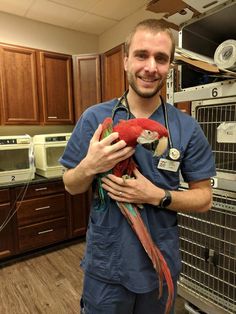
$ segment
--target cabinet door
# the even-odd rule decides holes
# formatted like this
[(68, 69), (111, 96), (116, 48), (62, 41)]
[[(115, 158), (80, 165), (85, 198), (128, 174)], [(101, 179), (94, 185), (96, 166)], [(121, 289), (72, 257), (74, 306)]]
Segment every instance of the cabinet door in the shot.
[[(10, 256), (14, 253), (14, 245), (13, 228), (13, 224), (11, 219), (2, 230), (0, 232), (0, 259), (3, 258)], [(2, 225), (8, 216), (8, 215), (11, 211), (10, 210), (10, 204), (8, 203), (4, 204), (0, 204), (0, 225), (2, 228)]]
[(90, 204), (90, 193), (88, 192), (89, 193), (78, 194), (80, 195), (71, 196), (68, 192), (67, 195), (67, 202), (69, 210), (69, 236), (72, 237), (81, 236), (86, 234)]
[(100, 65), (100, 56), (97, 54), (92, 54), (88, 55), (81, 55), (73, 56), (74, 87), (75, 103), (75, 119), (78, 120), (82, 113), (90, 106), (101, 102), (101, 83), (100, 76), (101, 78)]
[(124, 46), (123, 44), (114, 48), (107, 52), (102, 55), (102, 92), (102, 100), (105, 101), (115, 98), (120, 97), (124, 92), (126, 88), (126, 79), (123, 62), (124, 58)]
[[(12, 217), (13, 210), (11, 210), (9, 191), (8, 189), (2, 189), (4, 190), (0, 190), (0, 228), (1, 226), (0, 233), (0, 259), (13, 255), (15, 252), (15, 231), (14, 227), (16, 224), (15, 219), (15, 215)], [(8, 217), (11, 218), (7, 223), (6, 226), (4, 223)]]
[(46, 52), (39, 52), (39, 59), (40, 69), (39, 73), (40, 89), (40, 93), (43, 110), (43, 116), (44, 124), (73, 124), (74, 120), (73, 107), (72, 82), (72, 57), (68, 55)]
[(37, 83), (36, 58), (36, 54), (35, 50), (11, 46), (6, 46), (2, 45), (0, 48), (0, 77), (1, 93), (0, 98), (1, 120), (2, 124), (39, 124), (40, 117), (39, 114), (39, 105)]

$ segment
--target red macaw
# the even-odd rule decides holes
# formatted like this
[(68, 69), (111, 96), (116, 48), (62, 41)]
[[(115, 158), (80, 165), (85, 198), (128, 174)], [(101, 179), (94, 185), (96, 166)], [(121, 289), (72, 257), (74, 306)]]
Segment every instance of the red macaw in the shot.
[[(139, 118), (127, 120), (121, 120), (118, 124), (113, 127), (113, 122), (111, 118), (106, 118), (102, 125), (102, 134), (100, 139), (103, 139), (113, 132), (119, 132), (119, 140), (124, 140), (128, 146), (134, 147), (138, 144), (142, 145), (147, 149), (152, 151), (154, 156), (159, 156), (166, 150), (168, 141), (168, 133), (165, 127), (158, 122), (145, 118)], [(137, 205), (129, 203), (117, 202), (117, 204), (122, 213), (126, 218), (129, 223), (136, 234), (146, 252), (151, 260), (156, 271), (159, 277), (159, 297), (161, 297), (162, 293), (163, 278), (165, 278), (168, 289), (168, 297), (166, 305), (165, 314), (169, 313), (173, 302), (174, 294), (174, 286), (169, 268), (161, 252), (153, 241), (142, 219)], [(133, 176), (133, 172), (136, 167), (136, 165), (132, 157), (118, 163), (110, 172), (117, 176), (125, 178), (129, 178)], [(100, 183), (99, 191), (102, 202), (104, 200), (104, 194)]]

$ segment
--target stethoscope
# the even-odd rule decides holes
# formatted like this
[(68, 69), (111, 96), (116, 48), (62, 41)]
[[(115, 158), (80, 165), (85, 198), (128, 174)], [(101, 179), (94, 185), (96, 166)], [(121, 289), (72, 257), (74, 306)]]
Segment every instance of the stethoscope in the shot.
[[(178, 161), (180, 157), (180, 151), (174, 147), (170, 130), (169, 125), (168, 114), (167, 109), (163, 100), (162, 96), (160, 96), (163, 113), (164, 116), (165, 126), (168, 132), (168, 143), (169, 147), (168, 156), (171, 159), (169, 160)], [(127, 98), (128, 90), (118, 99), (118, 101), (113, 108), (112, 113), (112, 117), (113, 121), (116, 114), (118, 110), (125, 110), (126, 112), (126, 120), (128, 120), (131, 118), (131, 114), (130, 109)]]

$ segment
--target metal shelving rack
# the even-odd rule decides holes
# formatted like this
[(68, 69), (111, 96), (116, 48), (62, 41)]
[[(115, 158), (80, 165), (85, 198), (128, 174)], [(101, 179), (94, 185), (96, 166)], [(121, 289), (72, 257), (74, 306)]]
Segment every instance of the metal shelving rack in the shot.
[[(236, 78), (229, 78), (217, 77), (215, 81), (210, 74), (208, 83), (200, 85), (202, 78), (200, 73), (195, 73), (192, 69), (180, 66), (178, 70), (180, 86), (176, 92), (175, 80), (176, 70), (172, 70), (167, 81), (167, 100), (173, 104), (189, 101), (191, 105), (191, 114), (200, 124), (212, 148), (215, 158), (217, 174), (213, 179), (213, 206), (207, 213), (178, 213), (178, 219), (180, 239), (180, 248), (182, 256), (182, 270), (178, 284), (178, 294), (186, 300), (186, 310), (192, 314), (202, 313), (213, 314), (236, 314), (236, 140), (220, 139), (217, 132), (219, 127), (222, 123), (236, 123)], [(235, 28), (236, 0), (229, 0), (221, 3), (220, 7), (195, 19), (184, 25), (179, 34), (179, 43), (181, 47), (211, 57), (214, 53), (214, 49), (229, 36), (235, 39)], [(181, 189), (188, 189), (187, 184), (182, 182)], [(222, 25), (226, 26), (227, 32), (222, 31)]]

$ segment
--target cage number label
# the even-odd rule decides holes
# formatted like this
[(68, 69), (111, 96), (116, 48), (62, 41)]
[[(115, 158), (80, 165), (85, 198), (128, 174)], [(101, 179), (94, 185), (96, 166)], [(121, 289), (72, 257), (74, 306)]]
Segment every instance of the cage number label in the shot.
[(217, 188), (218, 186), (218, 179), (216, 177), (212, 177), (211, 180), (211, 185), (213, 188)]
[(222, 88), (220, 87), (216, 87), (210, 90), (212, 91), (209, 93), (211, 93), (211, 97), (213, 98), (217, 98), (222, 96)]

